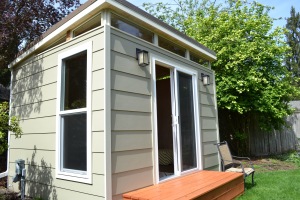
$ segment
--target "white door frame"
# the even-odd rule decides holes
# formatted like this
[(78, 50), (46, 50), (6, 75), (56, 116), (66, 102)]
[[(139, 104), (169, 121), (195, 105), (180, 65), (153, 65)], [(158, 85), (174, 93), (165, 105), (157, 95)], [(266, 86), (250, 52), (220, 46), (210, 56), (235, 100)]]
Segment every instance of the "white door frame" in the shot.
[[(190, 173), (194, 171), (200, 170), (203, 168), (202, 163), (202, 151), (201, 146), (200, 125), (198, 91), (198, 71), (190, 68), (181, 64), (162, 57), (155, 55), (151, 55), (152, 83), (152, 107), (153, 131), (153, 145), (154, 171), (153, 176), (155, 184), (177, 177), (184, 174)], [(175, 83), (171, 85), (171, 99), (178, 99), (177, 83), (177, 71), (192, 75), (193, 87), (193, 95), (194, 103), (195, 119), (194, 117), (195, 125), (196, 153), (197, 163), (197, 167), (193, 169), (181, 172), (181, 161), (176, 158), (180, 158), (180, 155), (176, 154), (174, 157), (174, 175), (167, 178), (162, 181), (159, 180), (159, 169), (158, 146), (158, 140), (157, 117), (157, 108), (156, 77), (156, 64), (159, 64), (165, 67), (170, 69), (171, 73), (171, 82)], [(177, 138), (178, 144), (180, 144), (179, 129), (178, 115), (176, 117), (176, 112), (178, 113), (178, 103), (172, 101), (172, 114), (173, 116), (175, 110), (175, 116), (172, 117), (173, 137), (174, 135), (174, 127), (176, 130), (175, 135)], [(177, 148), (175, 152), (181, 152), (177, 150), (179, 146), (173, 145), (173, 148)]]

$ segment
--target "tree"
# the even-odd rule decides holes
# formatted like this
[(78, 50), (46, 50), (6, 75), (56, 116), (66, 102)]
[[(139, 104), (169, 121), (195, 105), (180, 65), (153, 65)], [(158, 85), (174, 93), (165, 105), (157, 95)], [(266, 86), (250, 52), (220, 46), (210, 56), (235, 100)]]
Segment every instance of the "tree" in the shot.
[(0, 13), (1, 13), (0, 30), (0, 83), (7, 87), (10, 81), (10, 73), (7, 67), (9, 63), (13, 61), (18, 51), (37, 38), (50, 27), (59, 21), (73, 10), (80, 5), (80, 0), (0, 0)]
[(7, 141), (7, 135), (8, 131), (9, 131), (13, 132), (16, 138), (18, 138), (21, 136), (22, 132), (21, 128), (19, 126), (19, 122), (18, 118), (13, 116), (14, 117), (9, 118), (9, 107), (7, 102), (2, 102), (4, 103), (0, 103), (0, 155), (4, 152), (5, 152), (8, 146)]
[[(185, 33), (213, 50), (217, 53), (217, 61), (213, 62), (211, 66), (216, 73), (217, 97), (220, 127), (221, 139), (227, 139), (232, 138), (239, 143), (242, 150), (241, 155), (249, 151), (249, 137), (251, 124), (257, 121), (263, 130), (280, 129), (285, 123), (284, 118), (294, 112), (287, 103), (299, 94), (299, 90), (291, 84), (291, 75), (283, 64), (288, 47), (284, 40), (284, 29), (278, 27), (272, 30), (273, 20), (269, 15), (270, 8), (254, 1), (250, 3), (246, 1), (236, 0), (228, 0), (222, 5), (217, 5), (213, 2), (205, 0), (200, 4), (195, 4), (195, 0), (179, 0), (175, 3), (185, 6), (178, 9), (173, 8), (165, 4), (166, 8), (159, 4), (154, 5), (146, 4), (145, 8), (153, 14), (168, 22), (168, 19), (174, 25), (181, 31), (183, 26)], [(170, 15), (163, 10), (172, 9), (182, 17), (177, 21), (176, 14)], [(223, 124), (227, 127), (221, 131)], [(155, 7), (149, 10), (150, 5)], [(240, 123), (235, 123), (237, 119)]]
[(291, 16), (287, 19), (286, 30), (287, 28), (286, 36), (287, 44), (289, 45), (290, 49), (290, 53), (286, 58), (286, 65), (288, 70), (292, 72), (294, 77), (296, 77), (300, 78), (300, 12), (296, 13), (295, 9), (296, 8), (292, 7), (290, 12)]

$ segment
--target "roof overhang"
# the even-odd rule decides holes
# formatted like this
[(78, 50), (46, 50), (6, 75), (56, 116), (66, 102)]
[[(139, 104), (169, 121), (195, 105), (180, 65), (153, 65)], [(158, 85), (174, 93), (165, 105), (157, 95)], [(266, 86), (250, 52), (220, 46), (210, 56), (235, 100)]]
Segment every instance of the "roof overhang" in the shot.
[(142, 21), (152, 27), (163, 32), (176, 40), (181, 42), (201, 53), (203, 55), (209, 60), (216, 60), (216, 53), (192, 39), (170, 26), (161, 21), (139, 8), (124, 0), (89, 0), (52, 27), (47, 31), (36, 41), (35, 41), (31, 47), (24, 50), (19, 55), (8, 67), (11, 68), (19, 63), (29, 56), (35, 53), (35, 52), (61, 37), (69, 30), (73, 29), (80, 23), (89, 18), (98, 12), (106, 8), (109, 8), (113, 10), (118, 10), (123, 12), (129, 15)]

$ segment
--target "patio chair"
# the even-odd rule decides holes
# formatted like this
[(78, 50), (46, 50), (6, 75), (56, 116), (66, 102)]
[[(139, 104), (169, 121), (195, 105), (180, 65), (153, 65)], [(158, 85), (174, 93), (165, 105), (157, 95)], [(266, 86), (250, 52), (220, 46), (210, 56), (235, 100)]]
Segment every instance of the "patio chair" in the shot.
[[(222, 171), (229, 172), (234, 172), (243, 173), (244, 177), (244, 182), (245, 180), (245, 178), (251, 175), (252, 175), (252, 185), (254, 185), (254, 175), (255, 171), (253, 167), (253, 165), (249, 157), (242, 157), (232, 156), (230, 150), (226, 141), (223, 142), (219, 143), (216, 144), (220, 155), (222, 167)], [(244, 160), (244, 163), (240, 162)], [(243, 167), (246, 166), (248, 167)]]

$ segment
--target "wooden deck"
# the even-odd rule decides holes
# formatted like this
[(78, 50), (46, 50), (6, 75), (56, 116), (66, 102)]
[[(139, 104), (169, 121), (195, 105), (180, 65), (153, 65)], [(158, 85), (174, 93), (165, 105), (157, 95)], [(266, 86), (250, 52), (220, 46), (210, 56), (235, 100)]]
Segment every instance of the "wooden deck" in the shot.
[(180, 199), (185, 200), (189, 199), (210, 200), (216, 199), (220, 200), (223, 199), (225, 200), (232, 199), (244, 193), (244, 181), (242, 173), (225, 172), (207, 171), (203, 170), (198, 172), (184, 176), (179, 177), (162, 183), (127, 193), (122, 195), (124, 200), (161, 200), (159, 199), (167, 200), (171, 200)]

